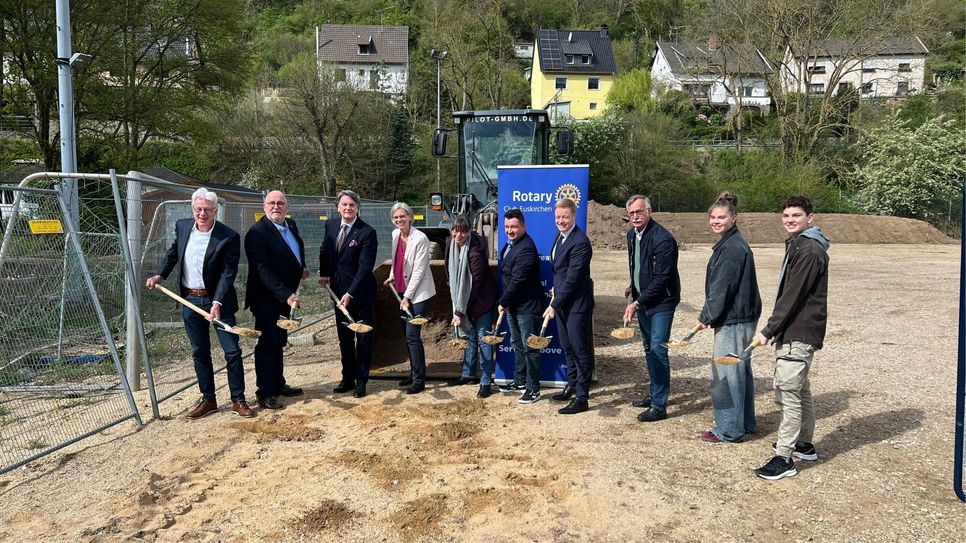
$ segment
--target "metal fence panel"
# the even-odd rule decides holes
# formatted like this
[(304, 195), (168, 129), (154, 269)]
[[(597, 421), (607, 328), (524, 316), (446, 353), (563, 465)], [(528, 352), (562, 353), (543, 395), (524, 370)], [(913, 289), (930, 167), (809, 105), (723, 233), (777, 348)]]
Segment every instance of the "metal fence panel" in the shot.
[(123, 261), (119, 257), (119, 237), (104, 231), (95, 209), (82, 200), (77, 224), (83, 232), (73, 239), (67, 234), (74, 229), (64, 216), (57, 194), (52, 191), (15, 189), (20, 201), (2, 221), (4, 243), (0, 263), (0, 439), (0, 471), (4, 471), (130, 418), (141, 422), (120, 369), (114, 338), (123, 328), (124, 302), (118, 303), (115, 294), (123, 289)]

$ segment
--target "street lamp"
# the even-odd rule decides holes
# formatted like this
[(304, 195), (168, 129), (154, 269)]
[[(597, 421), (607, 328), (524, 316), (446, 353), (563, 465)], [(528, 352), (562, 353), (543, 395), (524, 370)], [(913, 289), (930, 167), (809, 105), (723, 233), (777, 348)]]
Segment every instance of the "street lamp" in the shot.
[[(443, 51), (431, 48), (430, 55), (437, 62), (437, 98), (436, 105), (437, 129), (441, 128), (441, 63), (448, 55), (448, 51)], [(437, 158), (437, 191), (441, 191), (441, 174), (439, 158)]]

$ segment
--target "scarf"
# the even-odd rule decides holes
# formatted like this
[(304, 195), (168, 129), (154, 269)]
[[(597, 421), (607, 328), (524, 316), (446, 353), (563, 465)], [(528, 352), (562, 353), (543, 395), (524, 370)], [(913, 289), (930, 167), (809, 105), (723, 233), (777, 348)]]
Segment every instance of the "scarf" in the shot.
[[(470, 296), (472, 285), (472, 277), (469, 267), (469, 250), (472, 238), (468, 237), (466, 242), (461, 248), (454, 242), (451, 248), (447, 265), (449, 274), (451, 296), (454, 313), (459, 313), (464, 315), (462, 322), (465, 323), (468, 318), (466, 311)], [(461, 328), (466, 328), (464, 324)]]

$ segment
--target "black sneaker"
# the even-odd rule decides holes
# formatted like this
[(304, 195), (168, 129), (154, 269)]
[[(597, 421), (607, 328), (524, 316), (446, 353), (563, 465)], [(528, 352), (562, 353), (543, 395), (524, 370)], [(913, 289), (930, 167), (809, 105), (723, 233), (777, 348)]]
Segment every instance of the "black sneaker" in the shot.
[(509, 383), (499, 387), (499, 392), (511, 393), (515, 393), (522, 394), (526, 392), (526, 385), (522, 384), (513, 383)]
[(521, 397), (518, 401), (521, 404), (531, 404), (536, 402), (540, 400), (541, 396), (539, 391), (526, 391)]
[[(813, 444), (811, 443), (800, 441), (796, 441), (795, 448), (792, 454), (793, 458), (811, 462), (817, 461), (818, 456)], [(777, 456), (777, 443), (773, 443), (773, 449)]]
[(487, 398), (491, 396), (492, 392), (491, 385), (481, 385), (478, 391), (477, 396), (479, 398)]
[(447, 386), (461, 386), (470, 384), (474, 382), (474, 379), (469, 377), (464, 377), (462, 376), (457, 379), (452, 379), (447, 382)]
[(798, 472), (792, 459), (780, 456), (774, 456), (767, 464), (762, 467), (755, 470), (756, 475), (761, 478), (768, 480), (778, 480), (783, 478), (796, 476)]

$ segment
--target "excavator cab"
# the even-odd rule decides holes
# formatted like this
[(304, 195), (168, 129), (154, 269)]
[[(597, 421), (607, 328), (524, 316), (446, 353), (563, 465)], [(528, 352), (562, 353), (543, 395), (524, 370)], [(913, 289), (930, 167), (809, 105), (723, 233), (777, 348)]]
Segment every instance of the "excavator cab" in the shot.
[[(433, 377), (457, 375), (464, 353), (448, 347), (452, 310), (442, 253), (448, 237), (451, 218), (459, 214), (467, 215), (474, 230), (486, 239), (491, 260), (491, 273), (496, 274), (496, 228), (500, 228), (497, 201), (497, 166), (539, 165), (548, 163), (551, 131), (550, 117), (546, 110), (520, 110), (459, 111), (452, 113), (454, 128), (436, 130), (433, 135), (432, 154), (438, 158), (456, 158), (458, 166), (457, 194), (448, 197), (435, 192), (431, 199), (434, 206), (443, 206), (447, 218), (437, 225), (418, 228), (431, 240), (431, 266), (437, 292), (428, 309), (430, 322), (423, 326), (422, 336), (427, 358), (427, 373)], [(399, 374), (408, 371), (408, 354), (399, 322), (398, 305), (393, 294), (381, 286), (376, 302), (375, 326), (378, 332), (374, 343), (373, 367)], [(556, 131), (557, 154), (569, 154), (572, 148), (572, 134), (568, 129)], [(391, 262), (387, 261), (374, 270), (379, 285), (388, 277)], [(455, 134), (457, 143), (454, 155), (447, 155), (450, 134)]]

